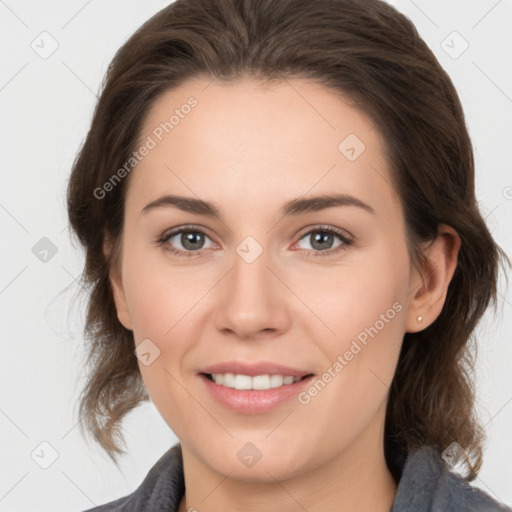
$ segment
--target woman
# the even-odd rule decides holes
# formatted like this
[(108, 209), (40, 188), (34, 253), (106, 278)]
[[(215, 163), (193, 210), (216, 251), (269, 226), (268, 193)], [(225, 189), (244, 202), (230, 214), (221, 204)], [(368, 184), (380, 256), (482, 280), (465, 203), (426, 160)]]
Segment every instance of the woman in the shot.
[(149, 19), (119, 50), (110, 66), (87, 138), (74, 164), (68, 191), (69, 220), (86, 252), (84, 278), (91, 288), (87, 322), (90, 375), (79, 405), (84, 425), (115, 461), (123, 416), (149, 397), (180, 441), (157, 462), (135, 492), (94, 510), (224, 510), (283, 511), (370, 510), (375, 511), (508, 510), (471, 484), (481, 466), (483, 433), (475, 417), (469, 337), (491, 301), (495, 303), (499, 263), (507, 258), (488, 232), (475, 200), (473, 151), (460, 102), (451, 81), (408, 19), (380, 0), (178, 0)]

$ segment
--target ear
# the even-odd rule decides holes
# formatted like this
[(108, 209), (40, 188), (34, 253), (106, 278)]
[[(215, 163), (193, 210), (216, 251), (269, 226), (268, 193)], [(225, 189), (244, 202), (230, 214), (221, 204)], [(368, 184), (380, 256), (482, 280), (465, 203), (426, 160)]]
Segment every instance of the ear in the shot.
[[(120, 268), (120, 258), (114, 258), (114, 263), (110, 271), (109, 278), (119, 321), (127, 330), (132, 330), (132, 325), (124, 289)], [(113, 244), (106, 235), (103, 242), (103, 253), (108, 261), (111, 257), (113, 249)]]
[[(446, 298), (448, 287), (456, 268), (457, 258), (461, 243), (460, 237), (454, 228), (445, 224), (439, 224), (438, 229), (438, 236), (424, 250), (426, 260), (421, 269), (414, 268), (412, 274), (410, 292), (411, 297), (409, 301), (406, 322), (406, 332), (419, 332), (434, 322), (441, 312)], [(422, 321), (418, 321), (418, 317), (422, 317)]]

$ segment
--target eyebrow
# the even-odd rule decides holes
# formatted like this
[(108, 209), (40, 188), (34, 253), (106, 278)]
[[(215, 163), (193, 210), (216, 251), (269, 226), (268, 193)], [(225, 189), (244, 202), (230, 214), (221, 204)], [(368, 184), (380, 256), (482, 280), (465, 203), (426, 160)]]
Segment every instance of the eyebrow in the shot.
[[(369, 205), (356, 197), (346, 194), (326, 194), (303, 198), (296, 198), (284, 204), (280, 210), (281, 217), (294, 216), (307, 213), (320, 211), (328, 208), (346, 206), (354, 206), (362, 209), (372, 214), (376, 213), (374, 209)], [(175, 207), (185, 212), (200, 215), (219, 218), (221, 220), (222, 216), (219, 208), (210, 202), (195, 198), (173, 195), (165, 195), (151, 202), (142, 209), (141, 214), (145, 214), (152, 210), (167, 207)]]

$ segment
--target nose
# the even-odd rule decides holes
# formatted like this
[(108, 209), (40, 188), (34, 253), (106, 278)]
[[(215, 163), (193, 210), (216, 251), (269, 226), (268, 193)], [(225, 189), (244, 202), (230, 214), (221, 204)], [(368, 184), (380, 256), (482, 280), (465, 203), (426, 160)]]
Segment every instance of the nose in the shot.
[(228, 274), (224, 279), (216, 305), (215, 322), (217, 329), (225, 334), (230, 333), (240, 339), (251, 339), (262, 337), (275, 336), (283, 332), (288, 328), (291, 316), (287, 305), (291, 294), (283, 282), (283, 278), (276, 269), (269, 252), (264, 250), (252, 263), (236, 252), (233, 259), (233, 266)]

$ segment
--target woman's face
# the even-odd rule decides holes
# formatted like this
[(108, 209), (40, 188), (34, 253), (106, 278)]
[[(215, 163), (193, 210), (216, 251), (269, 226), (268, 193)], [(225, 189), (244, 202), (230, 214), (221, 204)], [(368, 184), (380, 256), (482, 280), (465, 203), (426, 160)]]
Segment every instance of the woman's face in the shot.
[[(299, 78), (263, 86), (245, 77), (229, 84), (208, 80), (194, 80), (159, 97), (144, 123), (137, 166), (132, 172), (126, 198), (120, 274), (113, 281), (119, 318), (133, 332), (142, 377), (152, 401), (180, 441), (185, 455), (211, 470), (245, 480), (271, 480), (304, 473), (342, 456), (363, 462), (382, 449), (385, 408), (402, 341), (411, 320), (408, 305), (415, 282), (406, 247), (404, 218), (399, 199), (392, 186), (381, 137), (373, 123), (332, 91)], [(223, 385), (209, 380), (207, 373), (221, 374)], [(170, 195), (185, 198), (175, 202), (163, 199)]]

